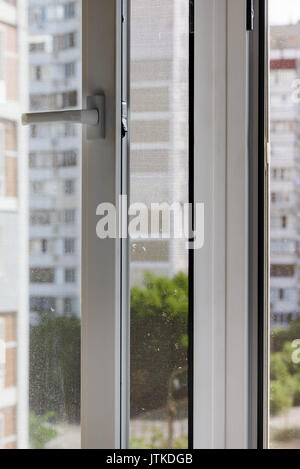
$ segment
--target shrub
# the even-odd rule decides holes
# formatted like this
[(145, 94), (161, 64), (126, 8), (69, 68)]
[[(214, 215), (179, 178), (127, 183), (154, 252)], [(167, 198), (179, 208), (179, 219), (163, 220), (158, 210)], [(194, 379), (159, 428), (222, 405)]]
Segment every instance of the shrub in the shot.
[[(133, 416), (138, 415), (145, 406), (147, 411), (163, 408), (166, 404), (170, 377), (177, 370), (186, 369), (188, 358), (187, 354), (188, 300), (188, 280), (186, 275), (180, 273), (172, 279), (156, 277), (148, 273), (145, 278), (144, 288), (134, 287), (131, 292), (131, 390), (132, 412)], [(186, 387), (182, 386), (182, 393), (186, 396)]]
[(37, 416), (32, 412), (30, 413), (29, 424), (30, 443), (32, 449), (45, 449), (47, 443), (54, 439), (57, 435), (57, 431), (49, 425), (49, 420), (54, 417), (54, 413), (49, 412), (43, 416)]
[(30, 408), (36, 415), (41, 416), (53, 412), (56, 420), (63, 420), (72, 423), (79, 423), (80, 417), (80, 319), (73, 317), (50, 317), (46, 315), (42, 316), (39, 324), (31, 326), (30, 347), (30, 388), (29, 392), (30, 404)]

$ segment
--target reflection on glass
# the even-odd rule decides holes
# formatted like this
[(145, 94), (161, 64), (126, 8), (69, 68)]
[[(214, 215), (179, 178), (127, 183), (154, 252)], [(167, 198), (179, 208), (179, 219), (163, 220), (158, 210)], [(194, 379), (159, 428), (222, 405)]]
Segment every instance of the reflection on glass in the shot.
[[(188, 255), (184, 240), (165, 238), (164, 227), (160, 224), (155, 240), (145, 233), (147, 239), (132, 239), (130, 271), (131, 281), (131, 432), (131, 448), (154, 449), (188, 448), (188, 361), (187, 357), (188, 337)], [(189, 44), (189, 0), (168, 0), (151, 2), (144, 0), (131, 0), (131, 62), (130, 66), (131, 142), (130, 160), (131, 172), (131, 204), (144, 204), (149, 208), (154, 203), (171, 205), (176, 202), (183, 204), (188, 202), (188, 148)], [(166, 211), (162, 208), (161, 215)]]
[(271, 315), (270, 399), (270, 431), (271, 447), (278, 449), (300, 449), (300, 264), (299, 260), (300, 234), (300, 157), (299, 134), (300, 98), (299, 88), (300, 68), (300, 5), (298, 0), (270, 0), (271, 46), (270, 54), (271, 142), (272, 147), (270, 200), (271, 206), (271, 237), (270, 241), (271, 257), (271, 295), (270, 299)]
[(80, 448), (80, 225), (81, 221), (80, 198), (80, 156), (81, 140), (80, 129), (72, 125), (34, 125), (28, 132), (20, 126), (20, 112), (70, 108), (79, 106), (81, 101), (81, 0), (27, 0), (5, 0), (0, 2), (0, 448), (9, 449), (20, 447), (37, 449), (52, 448)]

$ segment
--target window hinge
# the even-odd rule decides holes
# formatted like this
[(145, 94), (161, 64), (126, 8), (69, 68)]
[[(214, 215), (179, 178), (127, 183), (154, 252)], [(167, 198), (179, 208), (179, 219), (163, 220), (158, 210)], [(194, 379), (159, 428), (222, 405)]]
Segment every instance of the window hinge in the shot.
[(255, 16), (254, 5), (254, 0), (246, 0), (247, 2), (247, 31), (253, 31), (254, 29), (254, 20)]
[(194, 4), (194, 0), (190, 0), (189, 17), (189, 26), (190, 34), (194, 34), (195, 30), (195, 19), (194, 12), (195, 8)]
[(268, 140), (266, 143), (265, 155), (266, 163), (266, 167), (269, 168), (271, 163), (271, 144)]
[(128, 102), (122, 101), (122, 138), (125, 138), (128, 131), (128, 116), (127, 103)]

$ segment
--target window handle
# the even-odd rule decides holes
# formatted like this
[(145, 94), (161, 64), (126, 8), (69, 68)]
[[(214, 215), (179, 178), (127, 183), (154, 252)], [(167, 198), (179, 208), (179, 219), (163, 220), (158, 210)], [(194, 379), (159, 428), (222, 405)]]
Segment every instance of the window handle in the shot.
[(79, 123), (87, 125), (87, 139), (90, 140), (105, 138), (105, 99), (104, 95), (99, 95), (95, 96), (91, 96), (87, 97), (87, 109), (81, 110), (73, 110), (63, 111), (28, 113), (22, 115), (22, 124), (25, 125), (50, 123), (59, 122)]

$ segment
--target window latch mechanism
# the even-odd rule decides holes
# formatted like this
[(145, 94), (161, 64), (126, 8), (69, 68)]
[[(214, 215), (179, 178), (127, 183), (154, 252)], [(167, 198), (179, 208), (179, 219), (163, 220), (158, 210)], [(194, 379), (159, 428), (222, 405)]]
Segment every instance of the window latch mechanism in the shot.
[(246, 0), (247, 2), (247, 31), (253, 31), (254, 29), (254, 20), (255, 16), (254, 5), (254, 0)]
[(60, 122), (77, 123), (87, 125), (87, 140), (101, 139), (105, 138), (105, 99), (104, 95), (88, 96), (87, 99), (87, 109), (79, 110), (75, 110), (34, 113), (22, 114), (22, 125), (38, 124)]
[(127, 102), (123, 101), (122, 102), (122, 138), (126, 138), (125, 137), (128, 132), (128, 117)]

